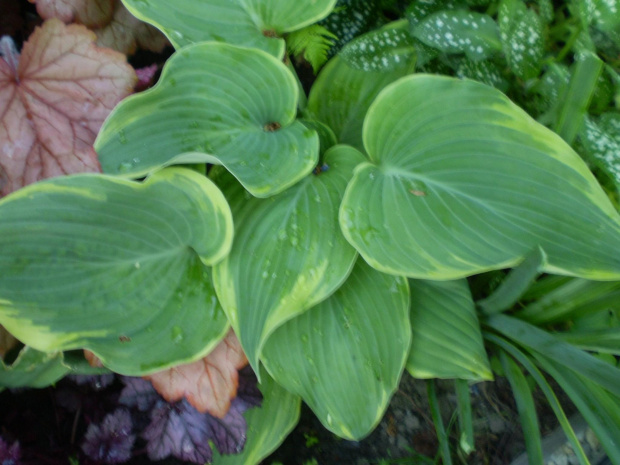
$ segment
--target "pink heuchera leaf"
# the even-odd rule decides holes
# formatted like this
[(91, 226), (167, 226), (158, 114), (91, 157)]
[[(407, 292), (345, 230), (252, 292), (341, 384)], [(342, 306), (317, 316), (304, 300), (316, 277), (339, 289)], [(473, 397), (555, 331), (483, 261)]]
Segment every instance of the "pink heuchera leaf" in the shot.
[(94, 34), (82, 26), (75, 25), (65, 26), (60, 20), (52, 19), (36, 29), (24, 46), (18, 64), (15, 56), (0, 58), (0, 176), (0, 195), (5, 195), (27, 184), (46, 178), (71, 173), (100, 171), (100, 165), (92, 145), (103, 122), (114, 106), (131, 92), (136, 81), (135, 73), (122, 54), (108, 49), (98, 48), (93, 44)]
[(237, 395), (238, 379), (238, 371), (248, 363), (247, 359), (235, 334), (232, 329), (228, 334), (208, 356), (191, 364), (182, 365), (144, 377), (150, 380), (161, 396), (169, 402), (174, 402), (185, 398), (194, 408), (203, 413), (207, 412), (218, 418), (224, 418), (229, 409), (231, 402)]
[(120, 0), (28, 0), (32, 3), (36, 3), (38, 12), (43, 19), (57, 18), (66, 23), (74, 22), (85, 25), (96, 33), (98, 45), (112, 48), (126, 54), (133, 54), (138, 46), (155, 52), (161, 52), (168, 42), (165, 36), (155, 28), (135, 18), (124, 6)]

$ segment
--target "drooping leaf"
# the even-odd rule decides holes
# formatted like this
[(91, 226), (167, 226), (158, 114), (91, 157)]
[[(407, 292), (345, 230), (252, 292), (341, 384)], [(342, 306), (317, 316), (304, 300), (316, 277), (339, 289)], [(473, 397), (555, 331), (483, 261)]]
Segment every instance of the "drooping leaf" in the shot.
[(47, 353), (38, 351), (30, 347), (26, 346), (20, 352), (17, 358), (12, 364), (8, 365), (0, 360), (0, 390), (4, 387), (12, 388), (27, 387), (34, 387), (39, 388), (48, 386), (54, 383), (69, 373), (71, 369), (64, 361), (64, 357), (62, 352), (57, 352)]
[(408, 314), (408, 288), (406, 279), (383, 274), (369, 267), (363, 260), (359, 259), (347, 280), (332, 296), (278, 328), (266, 343), (261, 360), (275, 380), (289, 391), (299, 395), (309, 405), (325, 427), (339, 436), (351, 440), (358, 440), (370, 433), (381, 419), (393, 393), (397, 388), (407, 357), (411, 336)]
[(410, 280), (411, 305), (410, 310), (410, 321), (412, 332), (412, 342), (406, 367), (410, 374), (417, 378), (453, 378), (473, 380), (488, 380), (493, 378), (486, 354), (474, 303), (466, 280), (441, 281)]
[(238, 370), (247, 364), (247, 359), (232, 329), (225, 338), (204, 358), (190, 364), (176, 366), (147, 376), (159, 394), (168, 402), (174, 402), (184, 398), (201, 413), (207, 412), (213, 416), (223, 418), (229, 410), (230, 404), (237, 394), (238, 380)]
[(5, 195), (27, 184), (45, 178), (71, 173), (101, 170), (92, 145), (102, 123), (114, 106), (132, 91), (136, 76), (123, 55), (93, 46), (94, 34), (80, 25), (64, 26), (59, 20), (50, 19), (35, 31), (24, 45), (18, 65), (7, 62), (7, 56), (0, 59), (0, 194)]
[(275, 194), (294, 184), (312, 170), (318, 161), (318, 135), (295, 120), (298, 95), (296, 80), (284, 64), (262, 51), (211, 42), (190, 46), (175, 54), (167, 62), (157, 85), (151, 89), (127, 99), (118, 106), (102, 128), (95, 145), (104, 172), (131, 177), (140, 177), (162, 166), (177, 163), (222, 163), (254, 195), (263, 197)]
[(355, 166), (363, 160), (363, 156), (351, 147), (337, 146), (327, 151), (324, 158), (326, 170), (317, 175), (311, 175), (279, 195), (264, 199), (248, 198), (249, 194), (226, 172), (221, 171), (213, 177), (225, 194), (231, 206), (236, 230), (232, 251), (223, 261), (214, 267), (214, 282), (218, 296), (254, 370), (258, 371), (258, 361), (262, 347), (269, 336), (278, 326), (324, 299), (336, 290), (344, 280), (353, 266), (356, 254), (338, 230), (338, 208), (345, 188)]
[(164, 32), (177, 49), (196, 42), (211, 41), (225, 42), (246, 47), (257, 48), (269, 53), (279, 59), (283, 57), (285, 45), (280, 38), (284, 33), (294, 31), (314, 23), (323, 18), (332, 10), (337, 0), (301, 0), (293, 2), (286, 0), (270, 0), (266, 1), (248, 0), (179, 0), (172, 2), (165, 0), (122, 0), (127, 8), (137, 17), (154, 25)]
[(495, 52), (501, 50), (501, 44), (498, 26), (490, 16), (484, 14), (463, 10), (445, 10), (434, 13), (420, 21), (417, 25), (412, 27), (412, 34), (421, 41), (430, 46), (447, 53), (463, 53), (472, 60), (479, 60), (489, 57)]
[(122, 374), (142, 375), (201, 358), (212, 349), (227, 332), (228, 324), (215, 296), (208, 267), (226, 256), (232, 242), (232, 220), (230, 210), (222, 194), (208, 179), (189, 169), (172, 168), (155, 173), (142, 184), (98, 174), (78, 175), (47, 180), (24, 188), (0, 201), (0, 322), (22, 342), (44, 351), (86, 348), (92, 351), (111, 369)]
[(242, 452), (236, 455), (221, 455), (214, 451), (213, 458), (213, 465), (256, 465), (278, 447), (298, 422), (300, 414), (301, 401), (300, 397), (289, 392), (276, 383), (261, 366), (261, 382), (259, 387), (263, 395), (263, 401), (260, 408), (250, 409), (244, 413), (248, 425), (247, 440)]
[(620, 217), (602, 189), (579, 156), (555, 134), (536, 122), (499, 92), (480, 83), (430, 75), (417, 75), (402, 79), (384, 90), (369, 109), (364, 126), (364, 143), (371, 162), (358, 166), (341, 205), (340, 222), (345, 235), (371, 265), (384, 272), (424, 279), (456, 279), (485, 271), (513, 266), (539, 245), (548, 256), (544, 271), (604, 280), (620, 279)]
[(499, 6), (499, 24), (502, 47), (510, 67), (516, 76), (524, 80), (536, 77), (539, 73), (544, 50), (543, 35), (543, 25), (541, 19), (532, 9), (528, 9), (523, 0), (502, 0)]
[(96, 33), (98, 45), (111, 48), (125, 54), (133, 54), (138, 46), (142, 48), (157, 52), (161, 52), (167, 41), (164, 35), (153, 27), (135, 18), (123, 5), (120, 0), (28, 0), (37, 5), (37, 11), (43, 19), (58, 18), (66, 24), (73, 23), (82, 24)]
[(132, 451), (135, 440), (135, 435), (131, 434), (133, 426), (131, 417), (128, 411), (124, 409), (117, 409), (113, 413), (106, 415), (101, 424), (90, 423), (85, 434), (82, 449), (87, 456), (96, 461), (108, 464), (117, 464), (127, 462), (132, 456)]
[(307, 110), (311, 116), (330, 127), (336, 136), (339, 143), (351, 145), (359, 150), (363, 151), (362, 132), (363, 121), (367, 110), (379, 92), (386, 86), (401, 77), (407, 74), (407, 68), (397, 68), (393, 70), (382, 72), (358, 70), (349, 65), (341, 57), (335, 57), (323, 68), (310, 92)]

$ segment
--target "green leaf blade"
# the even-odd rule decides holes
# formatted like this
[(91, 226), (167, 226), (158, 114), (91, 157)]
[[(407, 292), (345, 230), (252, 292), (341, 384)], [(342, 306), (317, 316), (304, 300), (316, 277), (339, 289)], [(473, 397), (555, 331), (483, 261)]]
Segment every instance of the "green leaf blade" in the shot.
[(545, 271), (611, 281), (620, 277), (620, 217), (592, 174), (577, 154), (556, 135), (536, 122), (499, 92), (480, 83), (427, 75), (405, 77), (383, 90), (368, 111), (364, 127), (364, 143), (371, 161), (358, 167), (345, 195), (340, 212), (341, 226), (345, 235), (371, 265), (383, 272), (423, 279), (454, 279), (486, 271), (513, 266), (535, 247), (541, 246), (548, 258)]
[(408, 289), (406, 280), (377, 272), (359, 259), (349, 278), (331, 297), (281, 326), (266, 343), (262, 360), (274, 379), (288, 390), (301, 396), (328, 429), (345, 439), (358, 440), (367, 435), (379, 422), (400, 379), (407, 355), (411, 336), (408, 320)]
[(232, 245), (232, 217), (223, 195), (209, 180), (189, 170), (176, 168), (157, 172), (142, 184), (102, 175), (82, 175), (54, 179), (29, 186), (0, 201), (1, 232), (0, 279), (0, 322), (13, 334), (25, 343), (41, 351), (50, 351), (86, 348), (95, 352), (106, 366), (119, 373), (139, 375), (198, 358), (208, 352), (226, 334), (228, 323), (215, 297), (208, 266), (224, 258)]
[(211, 42), (190, 46), (176, 53), (166, 64), (159, 83), (154, 88), (123, 101), (105, 122), (95, 144), (104, 172), (134, 178), (140, 177), (164, 166), (176, 163), (216, 163), (225, 165), (253, 195), (264, 197), (275, 194), (294, 184), (311, 171), (318, 161), (318, 135), (295, 119), (298, 94), (296, 81), (286, 66), (264, 52)]
[(251, 364), (257, 369), (261, 349), (268, 337), (277, 327), (321, 301), (337, 289), (352, 269), (357, 253), (346, 241), (339, 230), (337, 212), (345, 188), (355, 166), (363, 160), (363, 156), (351, 147), (337, 146), (325, 152), (324, 163), (329, 168), (317, 175), (311, 175), (298, 184), (276, 196), (264, 200), (248, 198), (241, 186), (221, 171), (216, 180), (230, 200), (237, 232), (231, 254), (214, 268), (214, 280), (219, 297)]
[(332, 10), (336, 0), (326, 0), (290, 2), (283, 0), (271, 0), (267, 2), (260, 2), (249, 0), (212, 0), (202, 1), (182, 0), (171, 2), (160, 0), (143, 1), (139, 0), (122, 0), (126, 7), (137, 17), (157, 27), (164, 32), (177, 49), (197, 42), (212, 41), (224, 42), (251, 48), (258, 48), (278, 58), (282, 58), (285, 50), (284, 41), (279, 38), (283, 33), (298, 29), (322, 19)]
[(467, 282), (463, 280), (440, 282), (436, 281), (410, 280), (411, 299), (410, 316), (412, 331), (412, 342), (406, 368), (414, 378), (453, 378), (473, 380), (488, 380), (493, 378), (483, 343), (480, 326), (476, 315), (475, 308)]

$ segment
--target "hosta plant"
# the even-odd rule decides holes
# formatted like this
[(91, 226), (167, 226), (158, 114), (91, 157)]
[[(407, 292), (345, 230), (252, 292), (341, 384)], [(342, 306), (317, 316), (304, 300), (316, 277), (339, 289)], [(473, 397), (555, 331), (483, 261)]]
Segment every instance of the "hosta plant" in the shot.
[[(498, 359), (515, 392), (533, 464), (541, 457), (540, 439), (524, 368), (540, 385), (578, 451), (579, 444), (541, 371), (553, 376), (587, 418), (614, 463), (618, 464), (620, 370), (594, 354), (620, 354), (614, 326), (620, 267), (620, 217), (614, 203), (617, 181), (618, 75), (613, 53), (619, 47), (617, 3), (595, 3), (594, 14), (577, 0), (555, 12), (550, 1), (529, 5), (521, 0), (411, 2), (401, 19), (351, 41), (322, 70), (307, 97), (286, 52), (303, 44), (326, 47), (330, 36), (312, 27), (334, 9), (336, 1), (123, 0), (129, 11), (163, 31), (176, 49), (154, 88), (124, 100), (106, 120), (94, 145), (104, 173), (54, 178), (25, 187), (0, 200), (0, 322), (40, 363), (1, 366), (9, 385), (46, 384), (64, 373), (32, 375), (40, 366), (63, 366), (63, 352), (87, 348), (110, 370), (124, 375), (144, 376), (204, 358), (233, 329), (260, 383), (266, 402), (246, 414), (249, 430), (242, 463), (257, 463), (278, 445), (297, 420), (300, 399), (308, 404), (328, 430), (346, 439), (360, 440), (377, 426), (404, 371), (418, 378), (455, 378), (461, 404), (461, 448), (467, 452), (473, 445), (466, 383), (493, 379), (489, 354)], [(436, 415), (443, 461), (449, 464), (451, 454), (440, 416)], [(239, 463), (240, 458), (215, 456), (215, 463)], [(432, 381), (428, 388), (434, 413), (438, 413)], [(326, 55), (307, 53), (315, 68)], [(341, 2), (336, 13), (353, 7), (355, 2)]]

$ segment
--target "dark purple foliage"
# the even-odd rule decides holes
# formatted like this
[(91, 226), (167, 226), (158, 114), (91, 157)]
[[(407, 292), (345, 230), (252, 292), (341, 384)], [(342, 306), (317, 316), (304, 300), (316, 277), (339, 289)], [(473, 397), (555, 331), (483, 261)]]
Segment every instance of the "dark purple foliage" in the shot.
[(211, 436), (206, 414), (202, 414), (196, 410), (185, 400), (172, 404), (161, 400), (151, 412), (151, 422), (141, 435), (147, 440), (147, 452), (150, 459), (159, 460), (172, 455), (179, 459), (199, 463), (211, 462), (212, 452), (208, 442)]
[(148, 410), (162, 398), (159, 395), (153, 387), (150, 381), (137, 377), (123, 376), (121, 379), (125, 386), (122, 390), (118, 401), (120, 404), (128, 407), (135, 408), (143, 412)]
[(0, 465), (20, 465), (20, 447), (18, 441), (14, 442), (11, 446), (0, 437)]
[(131, 458), (131, 453), (135, 439), (135, 436), (131, 434), (132, 426), (132, 421), (130, 413), (126, 410), (122, 409), (118, 409), (111, 414), (106, 415), (101, 425), (90, 424), (84, 437), (84, 442), (82, 446), (84, 453), (94, 460), (109, 464), (116, 464), (126, 462)]
[(70, 379), (74, 381), (76, 384), (81, 386), (86, 385), (98, 391), (106, 388), (112, 384), (115, 380), (115, 376), (112, 372), (107, 374), (97, 375), (76, 375), (70, 376)]
[(237, 399), (241, 400), (245, 404), (245, 408), (243, 411), (253, 407), (261, 406), (263, 397), (258, 385), (257, 379), (255, 373), (249, 365), (239, 371), (239, 379), (237, 393)]
[(242, 414), (247, 408), (245, 402), (238, 398), (232, 401), (229, 411), (223, 419), (216, 418), (210, 415), (206, 415), (206, 421), (210, 437), (221, 454), (235, 454), (241, 452), (245, 443), (247, 426), (245, 419)]

